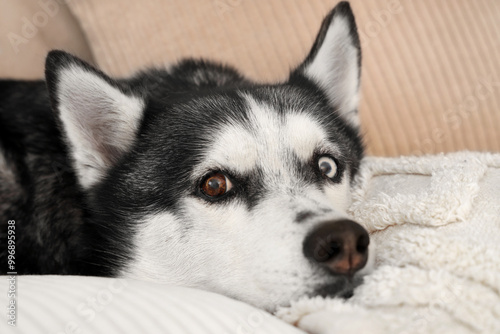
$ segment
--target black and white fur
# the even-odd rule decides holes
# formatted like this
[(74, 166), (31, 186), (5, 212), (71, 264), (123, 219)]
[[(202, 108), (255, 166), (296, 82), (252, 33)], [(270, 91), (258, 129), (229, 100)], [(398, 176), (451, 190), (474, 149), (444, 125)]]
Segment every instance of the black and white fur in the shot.
[[(304, 237), (322, 221), (346, 218), (351, 179), (358, 169), (363, 152), (357, 111), (360, 75), (360, 46), (353, 15), (348, 3), (340, 3), (325, 19), (310, 53), (302, 64), (292, 71), (287, 81), (276, 84), (257, 84), (244, 78), (232, 68), (201, 60), (186, 60), (168, 69), (147, 70), (127, 79), (115, 80), (73, 56), (61, 51), (49, 52), (46, 63), (46, 82), (0, 80), (0, 210), (1, 244), (6, 245), (7, 220), (16, 220), (16, 265), (18, 274), (70, 274), (126, 277), (202, 288), (225, 294), (267, 309), (305, 295), (313, 295), (322, 291), (342, 292), (346, 280), (309, 261), (303, 254)], [(218, 170), (230, 177), (233, 187), (227, 195), (215, 200), (200, 193), (200, 181)], [(326, 179), (317, 168), (319, 156), (333, 157), (337, 170), (335, 178)], [(6, 270), (6, 246), (0, 250), (2, 272)]]

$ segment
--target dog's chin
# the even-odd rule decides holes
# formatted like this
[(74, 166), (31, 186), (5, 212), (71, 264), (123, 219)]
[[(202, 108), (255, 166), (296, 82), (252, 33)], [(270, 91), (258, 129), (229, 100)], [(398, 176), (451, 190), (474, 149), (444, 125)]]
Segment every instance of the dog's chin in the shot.
[(305, 298), (323, 297), (326, 298), (338, 298), (347, 299), (353, 296), (355, 288), (361, 284), (364, 278), (355, 276), (354, 278), (341, 277), (337, 277), (329, 283), (319, 285), (310, 292), (300, 296), (295, 296), (290, 299), (292, 300), (282, 301), (279, 304), (253, 305), (273, 314), (277, 309), (291, 306), (291, 302)]
[(324, 285), (319, 286), (308, 296), (313, 297), (319, 296), (333, 298), (333, 297), (344, 298), (346, 299), (352, 297), (354, 292), (354, 289), (358, 286), (363, 282), (363, 276), (354, 276), (353, 278), (343, 277), (339, 277), (332, 283)]

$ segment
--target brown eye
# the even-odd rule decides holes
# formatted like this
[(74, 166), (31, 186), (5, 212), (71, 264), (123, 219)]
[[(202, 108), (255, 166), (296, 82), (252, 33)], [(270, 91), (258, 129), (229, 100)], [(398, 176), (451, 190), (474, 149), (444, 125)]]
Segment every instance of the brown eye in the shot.
[(229, 191), (232, 187), (232, 183), (224, 174), (220, 173), (216, 173), (206, 178), (202, 184), (201, 189), (204, 194), (210, 197), (218, 197), (223, 195)]

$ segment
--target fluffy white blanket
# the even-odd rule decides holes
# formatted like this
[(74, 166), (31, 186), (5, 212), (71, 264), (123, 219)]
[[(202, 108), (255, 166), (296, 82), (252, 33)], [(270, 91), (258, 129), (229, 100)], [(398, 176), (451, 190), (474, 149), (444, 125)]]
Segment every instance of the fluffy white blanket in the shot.
[(386, 334), (441, 333), (500, 333), (500, 154), (461, 152), (452, 154), (421, 157), (381, 158), (365, 158), (355, 188), (350, 214), (368, 229), (377, 245), (375, 270), (365, 278), (365, 283), (356, 290), (354, 296), (348, 300), (315, 298), (300, 300), (278, 311), (278, 317), (311, 333), (381, 333)]

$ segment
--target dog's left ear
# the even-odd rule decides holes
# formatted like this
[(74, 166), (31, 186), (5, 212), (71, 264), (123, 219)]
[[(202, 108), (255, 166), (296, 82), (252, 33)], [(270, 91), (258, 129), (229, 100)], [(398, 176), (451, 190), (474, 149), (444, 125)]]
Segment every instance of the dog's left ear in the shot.
[(124, 87), (97, 69), (77, 58), (63, 51), (51, 51), (48, 55), (46, 61), (46, 80), (52, 107), (56, 114), (65, 141), (74, 165), (79, 182), (85, 190), (98, 183), (119, 160), (126, 153), (130, 150), (136, 138), (145, 107), (145, 103), (142, 97), (133, 94)]
[(316, 84), (323, 90), (331, 105), (351, 125), (359, 127), (358, 105), (359, 97), (361, 55), (360, 42), (354, 17), (349, 2), (340, 2), (324, 19), (311, 51), (303, 63), (290, 75), (290, 82), (304, 76)]

